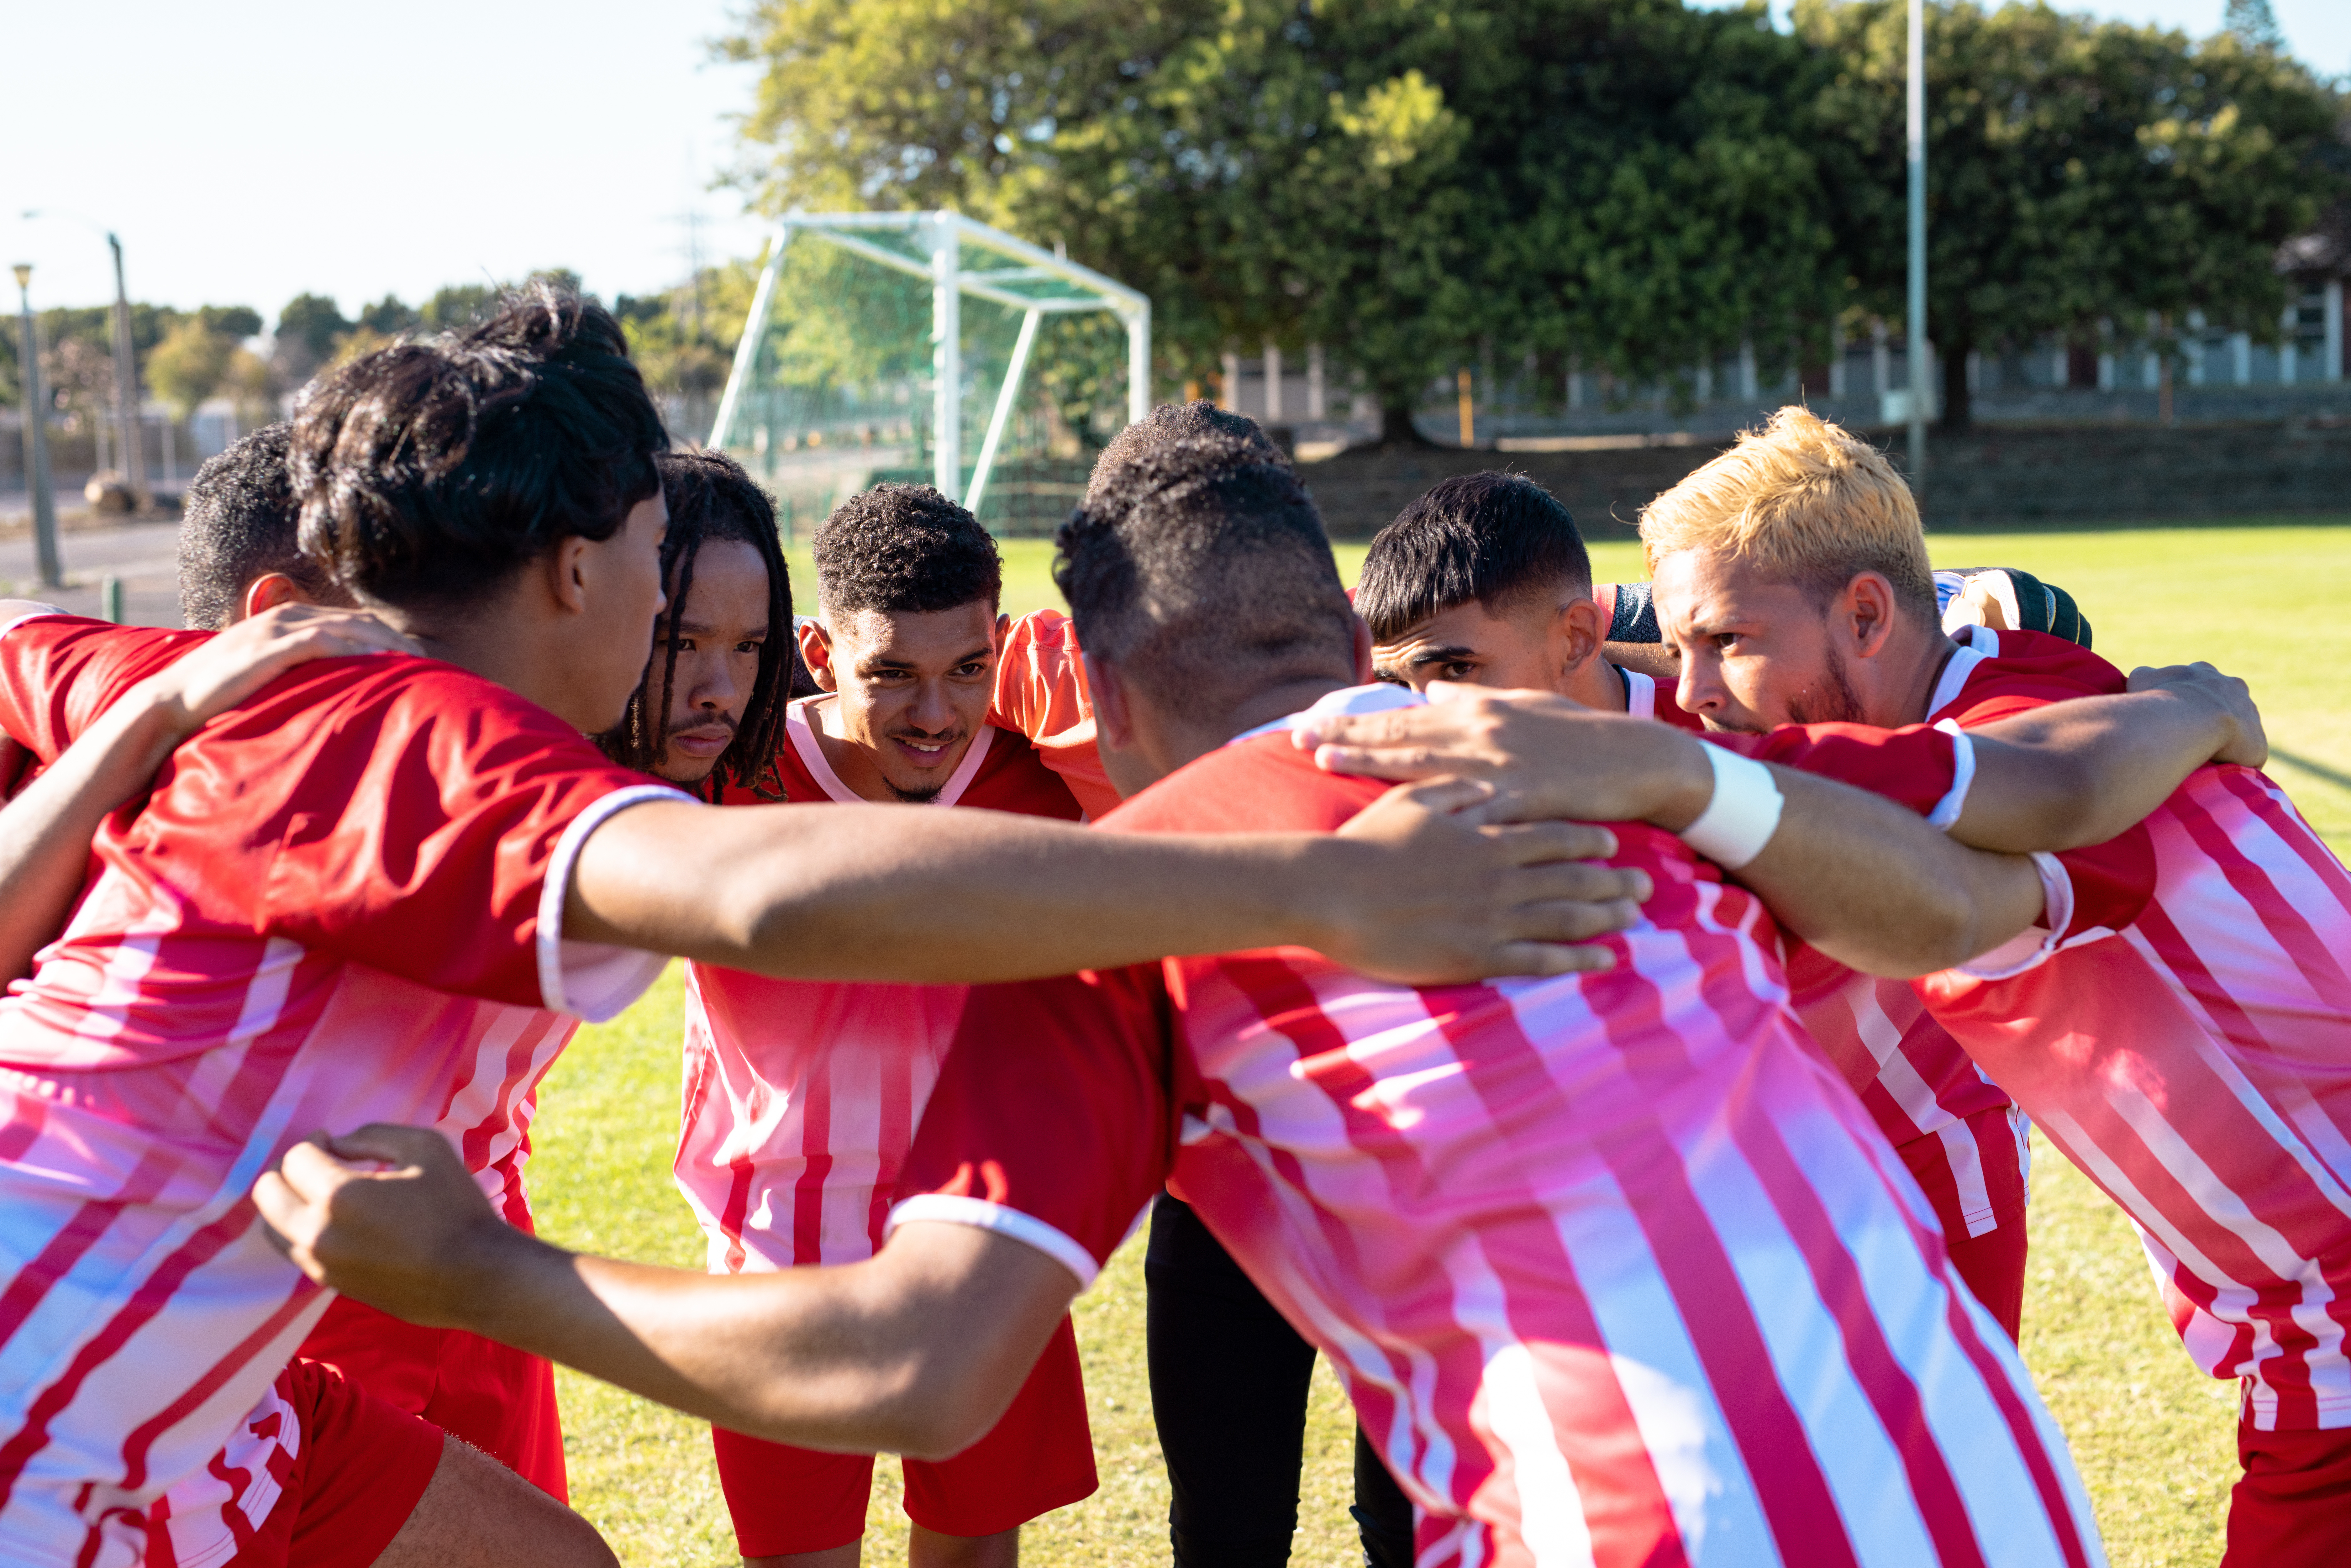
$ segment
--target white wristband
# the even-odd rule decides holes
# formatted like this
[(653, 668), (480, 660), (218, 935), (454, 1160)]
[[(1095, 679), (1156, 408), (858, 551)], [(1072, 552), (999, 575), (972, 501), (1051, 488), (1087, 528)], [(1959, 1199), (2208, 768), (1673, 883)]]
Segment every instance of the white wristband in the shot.
[(1727, 870), (1737, 870), (1754, 860), (1771, 841), (1780, 822), (1784, 802), (1767, 766), (1716, 745), (1702, 743), (1714, 774), (1714, 790), (1705, 811), (1678, 835), (1690, 848)]

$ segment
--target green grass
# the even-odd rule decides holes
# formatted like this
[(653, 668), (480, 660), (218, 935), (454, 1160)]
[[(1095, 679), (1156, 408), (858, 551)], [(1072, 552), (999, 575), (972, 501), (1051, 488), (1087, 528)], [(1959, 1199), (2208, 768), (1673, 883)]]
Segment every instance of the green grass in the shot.
[[(2252, 682), (2274, 745), (2312, 766), (2280, 758), (2272, 769), (2340, 852), (2351, 846), (2351, 714), (2332, 691), (2329, 673), (2351, 663), (2351, 528), (2293, 526), (1965, 535), (1935, 541), (1938, 563), (2016, 565), (2072, 590), (2096, 627), (2098, 650), (2124, 666), (2207, 659)], [(2178, 1347), (2126, 1221), (2036, 1134), (2024, 1356), (2074, 1448), (2116, 1568), (2204, 1563), (2218, 1560), (2233, 1454), (2234, 1388), (2199, 1375)], [(544, 1087), (531, 1179), (545, 1233), (566, 1245), (693, 1268), (701, 1264), (700, 1236), (668, 1177), (677, 1120), (680, 988), (674, 973), (614, 1024), (585, 1030)], [(575, 1501), (630, 1564), (728, 1565), (736, 1558), (703, 1425), (576, 1375), (559, 1372)], [(1140, 1242), (1123, 1250), (1075, 1310), (1102, 1485), (1096, 1496), (1030, 1526), (1023, 1558), (1043, 1568), (1165, 1563), (1166, 1489), (1152, 1429), (1144, 1365)], [(1328, 1369), (1318, 1369), (1295, 1563), (1323, 1568), (1358, 1562), (1349, 1521), (1351, 1421)], [(1007, 541), (1007, 610), (1058, 605), (1042, 540)], [(903, 1563), (905, 1533), (893, 1463), (883, 1463), (869, 1519), (868, 1563)], [(1642, 575), (1635, 546), (1612, 541), (1593, 548), (1596, 575), (1623, 581)], [(814, 576), (803, 550), (792, 561), (803, 611)], [(1342, 568), (1352, 580), (1363, 547), (1341, 546)]]

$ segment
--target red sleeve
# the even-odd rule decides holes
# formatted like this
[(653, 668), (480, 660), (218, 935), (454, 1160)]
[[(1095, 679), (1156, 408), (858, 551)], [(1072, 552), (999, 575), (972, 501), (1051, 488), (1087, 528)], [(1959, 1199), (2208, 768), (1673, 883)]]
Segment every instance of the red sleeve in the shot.
[(2084, 696), (2116, 694), (2126, 690), (2126, 680), (2119, 669), (2085, 648), (2062, 638), (2041, 632), (2001, 631), (1996, 633), (1999, 653), (1965, 681), (1957, 698), (1928, 716), (1937, 720), (1948, 718), (1971, 728), (2053, 703)]
[(914, 1219), (945, 1220), (992, 1228), (1047, 1251), (1088, 1286), (1167, 1178), (1175, 1150), (1173, 1027), (1161, 970), (1147, 966), (1018, 984), (973, 988), (954, 1043), (899, 1178), (891, 1226)]
[(1100, 762), (1093, 716), (1084, 680), (1081, 653), (1071, 620), (1056, 612), (1038, 610), (1013, 622), (998, 661), (988, 723), (1028, 737), (1047, 767), (1061, 777), (1072, 795), (1091, 816), (1100, 818), (1117, 807), (1120, 798)]
[(679, 793), (611, 763), (574, 729), (508, 691), (449, 666), (381, 655), (303, 665), (175, 752), (145, 810), (125, 826), (120, 844), (133, 864), (213, 918), (380, 968), (436, 990), (601, 1018), (625, 1005), (660, 969), (658, 956), (563, 941), (562, 898), (572, 860), (590, 831), (622, 804)]
[[(1933, 817), (1959, 783), (1958, 741), (1950, 734), (1919, 724), (1888, 731), (1861, 725), (1836, 723), (1780, 727), (1762, 736), (1747, 737), (1734, 747), (1761, 761), (1775, 763), (1863, 789), (1893, 800), (1923, 816)], [(1719, 743), (1729, 737), (1708, 737)]]
[(39, 764), (46, 766), (93, 719), (133, 685), (170, 664), (214, 633), (121, 626), (79, 617), (42, 613), (0, 628), (0, 730), (21, 744)]

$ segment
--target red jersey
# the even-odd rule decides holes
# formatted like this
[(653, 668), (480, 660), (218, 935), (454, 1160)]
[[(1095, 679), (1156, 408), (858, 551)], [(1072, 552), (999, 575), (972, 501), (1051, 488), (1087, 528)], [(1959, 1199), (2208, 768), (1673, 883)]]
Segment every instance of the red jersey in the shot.
[[(2351, 1427), (2351, 1364), (2343, 1344), (2351, 1278), (2351, 876), (2268, 777), (2251, 768), (2210, 765), (2198, 770), (2141, 827), (2112, 845), (2040, 861), (2051, 890), (2051, 917), (1993, 960), (1915, 982), (1927, 1005), (2044, 1130), (2135, 1221), (2189, 1354), (2213, 1375), (2241, 1379), (2246, 1419), (2262, 1430)], [(1929, 719), (1955, 731), (2073, 696), (2123, 691), (2120, 673), (2060, 638), (1974, 628), (1947, 669)], [(1965, 743), (1917, 727), (1824, 737), (1836, 775), (1870, 787), (1872, 768), (1962, 789), (1973, 765)], [(1793, 764), (1826, 771), (1831, 759), (1800, 737)]]
[[(1173, 1181), (1270, 1300), (1341, 1371), (1361, 1419), (1420, 1511), (1420, 1564), (1649, 1563), (1698, 1555), (1726, 1563), (2088, 1563), (2097, 1552), (2086, 1501), (2011, 1345), (1950, 1274), (1940, 1239), (1861, 1109), (1790, 1020), (1763, 906), (1656, 829), (1620, 825), (1618, 863), (1643, 866), (1658, 887), (1607, 974), (1418, 990), (1373, 982), (1300, 948), (1243, 953), (1022, 985), (976, 988), (905, 1171), (893, 1218), (982, 1225), (1039, 1248), (1088, 1284), (1165, 1181)], [(1319, 772), (1279, 723), (1201, 758), (1130, 801), (1102, 826), (1133, 831), (1333, 830), (1386, 788)], [(1384, 685), (1326, 698), (1348, 712), (1419, 700)]]
[[(181, 746), (147, 795), (110, 817), (95, 838), (89, 883), (65, 931), (0, 1007), (0, 1343), (15, 1375), (0, 1396), (0, 1556), (11, 1562), (134, 1562), (146, 1539), (140, 1510), (214, 1459), (329, 1301), (268, 1245), (247, 1197), (255, 1178), (310, 1131), (383, 1121), (434, 1124), (451, 1134), (490, 1194), (523, 1219), (519, 1176), (533, 1087), (578, 1018), (616, 1014), (660, 971), (658, 956), (569, 942), (560, 926), (569, 866), (592, 829), (632, 803), (676, 794), (610, 764), (572, 729), (506, 689), (434, 660), (381, 655), (318, 661), (292, 670)], [(44, 760), (129, 685), (202, 638), (41, 616), (0, 630), (0, 726)], [(209, 1526), (175, 1517), (172, 1538), (183, 1557), (211, 1534), (225, 1544), (269, 1499), (232, 1497)], [(290, 1454), (300, 1434), (271, 1426)]]
[[(707, 1236), (709, 1269), (715, 1273), (862, 1260), (877, 1249), (902, 1164), (950, 1042), (967, 988), (778, 980), (701, 963), (689, 963), (681, 1132), (674, 1176)], [(1082, 814), (1069, 787), (1023, 737), (985, 724), (932, 806), (964, 806), (1074, 821)], [(780, 796), (794, 802), (861, 800), (831, 767), (808, 716), (835, 699), (829, 695), (795, 702), (788, 711), (784, 743), (758, 789), (721, 797), (742, 803)]]

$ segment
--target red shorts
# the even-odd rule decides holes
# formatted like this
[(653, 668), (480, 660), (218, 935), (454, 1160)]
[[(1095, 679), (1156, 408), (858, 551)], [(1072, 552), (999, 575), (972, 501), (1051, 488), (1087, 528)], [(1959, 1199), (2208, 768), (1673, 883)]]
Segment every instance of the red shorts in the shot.
[(337, 1299), (298, 1351), (300, 1356), (334, 1365), (373, 1395), (486, 1452), (561, 1502), (568, 1501), (567, 1477), (551, 1366), (545, 1360), (462, 1331), (418, 1327), (343, 1297)]
[(207, 1470), (174, 1487), (148, 1510), (145, 1568), (175, 1568), (183, 1560), (206, 1559), (231, 1542), (235, 1549), (222, 1568), (369, 1568), (411, 1515), (437, 1469), (445, 1438), (440, 1429), (370, 1395), (330, 1365), (298, 1359), (290, 1364)]
[(2261, 1432), (2240, 1423), (2239, 1447), (2243, 1473), (2232, 1488), (2222, 1568), (2336, 1568), (2351, 1560), (2351, 1429)]
[(2028, 1249), (2027, 1207), (2020, 1202), (2012, 1211), (2000, 1214), (1994, 1228), (1975, 1237), (1946, 1237), (1947, 1249), (1956, 1272), (2013, 1341), (2020, 1337)]
[[(1081, 1375), (1071, 1324), (1065, 1317), (1005, 1415), (977, 1444), (946, 1460), (904, 1459), (905, 1512), (917, 1524), (938, 1534), (970, 1537), (996, 1534), (1091, 1495), (1098, 1487)], [(829, 1550), (857, 1541), (864, 1531), (874, 1457), (817, 1452), (713, 1427), (716, 1459), (742, 1555), (747, 1558)]]

